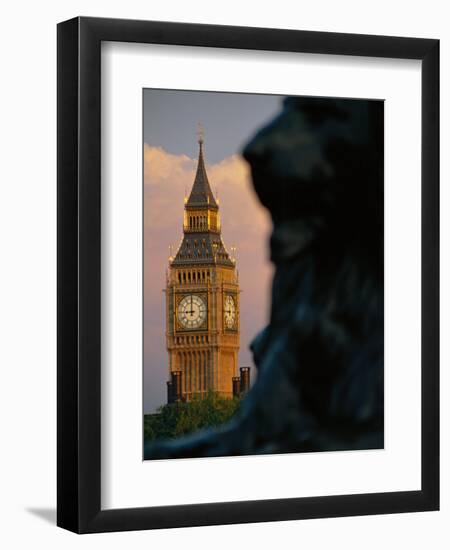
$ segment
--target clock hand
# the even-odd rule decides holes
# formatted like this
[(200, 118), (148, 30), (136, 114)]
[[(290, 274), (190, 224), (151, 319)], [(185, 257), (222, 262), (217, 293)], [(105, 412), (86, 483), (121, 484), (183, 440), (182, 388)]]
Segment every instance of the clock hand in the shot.
[(194, 306), (191, 306), (191, 309), (187, 311), (192, 317), (197, 311), (197, 310), (192, 307)]
[(191, 297), (190, 310), (186, 310), (186, 314), (187, 313), (192, 317), (194, 312), (193, 307), (193, 297), (191, 294), (190, 299)]

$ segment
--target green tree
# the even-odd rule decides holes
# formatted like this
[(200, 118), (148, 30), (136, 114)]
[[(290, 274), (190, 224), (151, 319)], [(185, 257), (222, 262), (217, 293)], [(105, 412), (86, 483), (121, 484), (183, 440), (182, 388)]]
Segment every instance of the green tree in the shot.
[(157, 414), (144, 415), (144, 437), (145, 441), (152, 441), (159, 439), (176, 438), (206, 428), (216, 427), (228, 421), (235, 415), (239, 408), (240, 402), (238, 398), (229, 399), (222, 397), (214, 392), (209, 392), (206, 396), (196, 395), (188, 402), (181, 402), (162, 406), (158, 409)]

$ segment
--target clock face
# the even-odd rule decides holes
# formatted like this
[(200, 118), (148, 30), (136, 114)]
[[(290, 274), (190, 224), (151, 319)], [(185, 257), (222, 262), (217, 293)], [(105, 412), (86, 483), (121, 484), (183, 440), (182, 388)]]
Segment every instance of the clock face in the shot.
[(179, 322), (184, 329), (197, 329), (202, 326), (206, 319), (207, 309), (204, 299), (198, 295), (190, 294), (183, 298), (178, 305), (177, 316)]
[(233, 296), (227, 295), (225, 299), (224, 308), (224, 316), (225, 326), (227, 329), (231, 329), (235, 328), (236, 320), (236, 309), (235, 300)]

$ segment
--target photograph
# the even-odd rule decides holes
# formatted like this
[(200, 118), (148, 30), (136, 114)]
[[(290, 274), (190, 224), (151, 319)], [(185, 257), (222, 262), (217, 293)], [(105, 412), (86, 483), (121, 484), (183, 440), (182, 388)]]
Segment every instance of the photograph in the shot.
[(143, 89), (143, 447), (145, 460), (278, 453), (375, 449), (384, 447), (383, 309), (384, 195), (383, 187), (384, 101), (158, 89)]

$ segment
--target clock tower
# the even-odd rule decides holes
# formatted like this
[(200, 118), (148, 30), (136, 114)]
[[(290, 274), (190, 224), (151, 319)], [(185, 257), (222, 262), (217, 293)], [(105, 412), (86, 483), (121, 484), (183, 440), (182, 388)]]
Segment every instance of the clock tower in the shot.
[(218, 200), (213, 195), (206, 172), (203, 150), (203, 136), (200, 134), (198, 164), (192, 189), (184, 204), (183, 238), (175, 256), (169, 258), (166, 285), (166, 340), (169, 362), (168, 403), (183, 400), (189, 401), (194, 395), (204, 395), (211, 390), (225, 397), (232, 397), (238, 374), (238, 358), (240, 331), (239, 324), (239, 286), (235, 260), (231, 258), (222, 241)]

